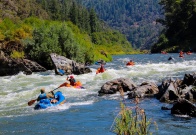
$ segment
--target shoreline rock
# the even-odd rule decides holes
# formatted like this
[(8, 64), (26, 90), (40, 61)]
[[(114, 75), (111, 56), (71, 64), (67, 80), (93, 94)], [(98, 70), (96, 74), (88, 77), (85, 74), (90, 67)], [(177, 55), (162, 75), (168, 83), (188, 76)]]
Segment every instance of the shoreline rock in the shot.
[(54, 53), (51, 53), (50, 56), (51, 59), (55, 70), (55, 73), (58, 75), (65, 75), (74, 74), (78, 75), (92, 72), (89, 67), (86, 67), (85, 64), (81, 64), (76, 62), (73, 60), (71, 60), (63, 56), (58, 55)]
[(0, 51), (0, 76), (6, 76), (13, 75), (17, 74), (22, 71), (24, 74), (29, 75), (33, 73), (34, 72), (43, 72), (47, 70), (36, 62), (26, 59), (24, 59), (18, 58), (18, 59), (6, 57), (2, 51)]

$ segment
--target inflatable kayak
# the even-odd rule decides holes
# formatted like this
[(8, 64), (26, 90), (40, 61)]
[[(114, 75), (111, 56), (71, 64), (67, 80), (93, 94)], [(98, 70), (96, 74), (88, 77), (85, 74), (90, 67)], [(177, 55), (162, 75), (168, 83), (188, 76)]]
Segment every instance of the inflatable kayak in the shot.
[(128, 66), (132, 66), (136, 64), (133, 62), (129, 62), (125, 65)]
[(37, 110), (42, 109), (46, 109), (46, 108), (55, 106), (64, 104), (65, 102), (65, 98), (62, 93), (63, 92), (57, 91), (54, 95), (55, 98), (54, 99), (58, 100), (54, 103), (50, 102), (53, 100), (52, 98), (48, 99), (42, 99), (35, 105), (34, 109)]
[(86, 89), (81, 85), (83, 84), (79, 81), (78, 81), (73, 85), (75, 86), (73, 86), (66, 82), (59, 86), (62, 87), (68, 87), (80, 89)]
[(99, 68), (96, 70), (96, 74), (102, 73), (106, 71), (107, 70)]

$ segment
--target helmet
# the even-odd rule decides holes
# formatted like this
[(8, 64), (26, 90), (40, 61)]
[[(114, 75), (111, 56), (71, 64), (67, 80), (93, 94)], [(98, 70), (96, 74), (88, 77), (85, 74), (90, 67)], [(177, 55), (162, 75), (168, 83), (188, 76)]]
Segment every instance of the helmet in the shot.
[(75, 78), (72, 76), (70, 76), (70, 78)]

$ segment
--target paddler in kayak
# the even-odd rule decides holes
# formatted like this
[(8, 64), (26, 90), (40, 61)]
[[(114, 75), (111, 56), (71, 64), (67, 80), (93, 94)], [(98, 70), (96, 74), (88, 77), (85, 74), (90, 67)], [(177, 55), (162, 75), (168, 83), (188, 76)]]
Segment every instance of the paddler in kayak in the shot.
[(40, 92), (42, 93), (38, 96), (37, 101), (41, 101), (39, 100), (44, 99), (54, 98), (54, 94), (53, 91), (49, 92), (50, 93), (45, 93), (45, 88), (41, 88)]
[(96, 74), (101, 73), (102, 73), (106, 70), (105, 69), (103, 65), (104, 64), (101, 64), (100, 68), (97, 69)]
[(71, 86), (75, 86), (76, 81), (74, 77), (75, 76), (71, 76), (69, 77), (68, 75), (66, 80), (69, 81)]
[(80, 81), (75, 81), (77, 80), (73, 77), (75, 76), (70, 76), (69, 78), (69, 75), (66, 79), (68, 82), (69, 80), (69, 83), (67, 82), (64, 83), (59, 86), (60, 87), (64, 87), (62, 86), (67, 87), (81, 88), (84, 89), (84, 88), (81, 83)]
[(182, 51), (180, 51), (179, 56), (179, 57), (183, 58), (184, 56), (183, 57), (184, 52)]
[(132, 61), (134, 60), (130, 60), (126, 65), (127, 66), (132, 66), (136, 64)]

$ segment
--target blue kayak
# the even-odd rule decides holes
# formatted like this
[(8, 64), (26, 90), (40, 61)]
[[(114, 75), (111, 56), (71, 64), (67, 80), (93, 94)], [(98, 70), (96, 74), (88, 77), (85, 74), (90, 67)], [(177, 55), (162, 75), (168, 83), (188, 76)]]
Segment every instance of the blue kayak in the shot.
[(60, 104), (64, 103), (65, 99), (65, 98), (62, 93), (63, 92), (57, 91), (54, 95), (54, 99), (58, 100), (57, 101), (56, 103), (51, 103), (52, 98), (48, 99), (42, 99), (35, 105), (34, 109), (36, 110), (43, 109), (47, 109), (45, 108), (56, 106)]

